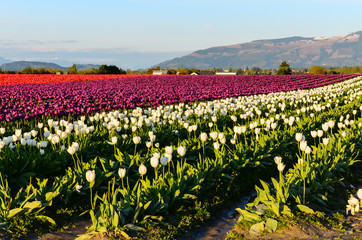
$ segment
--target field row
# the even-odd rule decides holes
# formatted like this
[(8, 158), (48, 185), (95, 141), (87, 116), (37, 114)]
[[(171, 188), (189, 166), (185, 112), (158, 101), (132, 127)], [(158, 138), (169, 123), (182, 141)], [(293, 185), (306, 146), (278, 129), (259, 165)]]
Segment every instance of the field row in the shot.
[[(206, 101), (231, 97), (254, 95), (313, 88), (346, 80), (356, 75), (332, 75), (316, 76), (304, 75), (296, 76), (291, 76), (235, 76), (231, 77), (213, 76), (153, 76), (126, 78), (77, 82), (65, 82), (50, 84), (6, 85), (0, 86), (0, 121), (5, 120), (9, 122), (15, 119), (29, 119), (44, 116), (76, 116), (98, 112), (119, 109), (128, 109), (138, 107), (156, 107), (164, 104), (169, 105), (184, 102)], [(72, 75), (67, 77), (59, 76), (69, 81), (75, 80), (80, 76)], [(90, 79), (95, 76), (84, 76)], [(48, 78), (57, 77), (56, 75)]]

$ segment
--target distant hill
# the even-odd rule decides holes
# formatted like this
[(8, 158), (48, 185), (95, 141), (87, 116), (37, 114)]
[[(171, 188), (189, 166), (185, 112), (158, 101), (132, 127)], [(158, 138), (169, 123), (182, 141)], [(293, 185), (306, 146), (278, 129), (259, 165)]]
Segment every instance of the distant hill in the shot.
[(4, 69), (11, 71), (16, 71), (21, 70), (27, 67), (30, 67), (36, 69), (41, 68), (60, 69), (64, 70), (67, 68), (65, 68), (53, 63), (40, 62), (34, 61), (15, 61), (17, 62), (6, 63), (1, 65), (1, 68)]
[(2, 65), (2, 64), (10, 62), (11, 61), (9, 61), (4, 58), (0, 57), (0, 65)]
[(224, 68), (222, 69), (234, 68), (259, 67), (265, 69), (276, 69), (282, 61), (287, 61), (292, 68), (300, 68), (309, 67), (313, 65), (342, 67), (345, 66), (362, 66), (362, 31), (333, 37), (316, 37), (312, 38), (298, 37), (291, 37), (279, 39), (261, 40), (227, 46), (214, 47), (203, 50), (196, 51), (188, 55), (163, 62), (157, 65), (163, 68), (198, 68), (202, 69), (211, 68)]
[[(57, 64), (53, 63), (42, 62), (32, 61), (17, 61), (15, 62), (5, 63), (0, 66), (3, 70), (4, 69), (11, 71), (18, 71), (23, 69), (27, 67), (30, 67), (34, 69), (42, 68), (57, 69), (66, 70), (67, 68), (68, 67), (63, 67)], [(98, 69), (100, 65), (88, 64), (76, 64), (78, 70), (85, 70), (93, 68)], [(0, 62), (2, 58), (0, 58)]]

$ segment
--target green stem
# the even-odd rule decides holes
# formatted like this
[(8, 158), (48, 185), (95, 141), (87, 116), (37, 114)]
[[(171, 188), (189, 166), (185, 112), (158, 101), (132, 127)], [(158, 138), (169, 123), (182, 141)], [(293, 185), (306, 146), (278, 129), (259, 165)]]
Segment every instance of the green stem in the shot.
[(91, 198), (90, 196), (91, 206), (92, 210), (94, 210), (93, 202), (92, 193), (92, 187), (90, 187)]

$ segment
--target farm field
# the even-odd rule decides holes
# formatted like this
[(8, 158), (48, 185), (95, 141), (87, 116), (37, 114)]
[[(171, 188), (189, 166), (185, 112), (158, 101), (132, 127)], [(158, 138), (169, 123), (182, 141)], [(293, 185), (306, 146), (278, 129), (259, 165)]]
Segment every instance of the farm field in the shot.
[[(106, 234), (112, 237), (156, 239), (163, 238), (174, 239), (211, 218), (213, 210), (242, 197), (256, 186), (257, 196), (245, 209), (237, 209), (240, 215), (238, 223), (249, 229), (248, 233), (254, 236), (279, 229), (292, 219), (301, 215), (317, 216), (320, 209), (332, 208), (335, 201), (334, 194), (342, 179), (351, 177), (353, 168), (359, 164), (362, 141), (362, 77), (357, 75), (227, 76), (107, 76), (69, 76), (12, 75), (0, 76), (0, 224), (1, 234), (23, 237), (29, 232), (41, 233), (62, 228), (80, 215), (91, 219), (92, 224), (83, 238)], [(355, 200), (344, 194), (348, 212), (358, 214), (357, 206), (362, 200), (362, 192), (357, 189), (349, 189)]]

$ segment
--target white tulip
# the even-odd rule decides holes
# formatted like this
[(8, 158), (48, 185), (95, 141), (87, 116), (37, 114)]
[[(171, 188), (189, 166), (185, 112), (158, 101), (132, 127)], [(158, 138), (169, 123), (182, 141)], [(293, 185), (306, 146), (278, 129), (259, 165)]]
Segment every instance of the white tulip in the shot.
[(357, 192), (358, 199), (359, 198), (362, 202), (362, 188), (360, 188)]
[(300, 144), (300, 150), (304, 152), (306, 150), (307, 146), (307, 142), (305, 141), (301, 141)]
[(311, 149), (308, 145), (305, 150), (306, 155), (307, 154), (310, 154), (311, 153)]
[(297, 142), (300, 142), (302, 140), (303, 134), (301, 133), (296, 133), (296, 134), (295, 138)]
[(277, 168), (279, 172), (283, 172), (283, 171), (285, 167), (285, 166), (281, 161), (277, 166)]
[(162, 156), (160, 159), (160, 161), (161, 165), (166, 166), (168, 163), (169, 162), (169, 158), (165, 155), (166, 156)]
[(79, 191), (81, 190), (83, 186), (81, 185), (76, 185), (75, 189), (77, 192), (81, 192)]
[(317, 131), (311, 131), (311, 135), (313, 138), (317, 137)]
[(274, 161), (276, 165), (277, 165), (282, 162), (282, 158), (280, 156), (276, 156), (275, 158), (274, 156)]
[(68, 153), (72, 155), (76, 152), (75, 148), (71, 146), (69, 146), (67, 150)]
[(135, 145), (139, 144), (141, 142), (141, 138), (139, 136), (135, 136), (134, 138), (133, 136), (133, 141)]
[(152, 135), (151, 137), (150, 135), (150, 141), (153, 143), (156, 139), (156, 135)]
[(53, 126), (54, 120), (52, 119), (48, 119), (48, 124), (50, 128)]
[(214, 141), (213, 146), (215, 150), (219, 150), (220, 146), (221, 145), (217, 142), (215, 142)]
[(329, 120), (331, 121), (328, 121), (328, 126), (329, 128), (333, 128), (335, 126), (335, 122), (333, 120)]
[(322, 124), (322, 128), (324, 132), (327, 132), (329, 127), (328, 124)]
[(329, 141), (329, 138), (323, 138), (323, 143), (324, 145), (328, 145)]
[(210, 132), (209, 134), (212, 139), (215, 140), (218, 138), (218, 133), (216, 132)]
[(25, 138), (21, 138), (20, 141), (21, 145), (25, 146), (27, 143), (26, 139)]
[(145, 175), (147, 172), (147, 167), (142, 163), (139, 167), (139, 172), (141, 175)]
[(207, 133), (203, 132), (200, 134), (200, 139), (203, 143), (204, 142), (207, 140)]
[(80, 150), (79, 149), (79, 143), (75, 142), (72, 142), (72, 145), (71, 145), (75, 150), (76, 151)]
[(219, 132), (218, 135), (218, 139), (221, 140), (221, 139), (225, 138), (225, 136), (223, 132)]
[(323, 136), (323, 130), (319, 130), (318, 129), (317, 134), (319, 138)]
[(44, 131), (44, 137), (47, 138), (49, 137), (51, 133), (48, 131)]
[(166, 145), (165, 150), (167, 154), (172, 154), (173, 151), (173, 147), (171, 146), (167, 146)]
[(157, 157), (153, 156), (152, 158), (151, 156), (150, 162), (152, 167), (154, 168), (158, 167), (159, 163), (159, 159)]
[(119, 168), (118, 170), (118, 174), (120, 178), (124, 178), (126, 174), (126, 169), (124, 168)]
[(160, 159), (160, 153), (156, 152), (154, 154), (153, 152), (153, 157), (158, 158), (156, 159)]
[(182, 157), (185, 155), (186, 151), (186, 147), (184, 146), (179, 146), (177, 149), (178, 154)]
[(95, 170), (88, 170), (86, 173), (86, 180), (90, 183), (94, 181), (95, 179)]
[(111, 139), (111, 142), (106, 142), (110, 145), (114, 145), (117, 144), (118, 139), (117, 136), (113, 136)]
[(17, 138), (21, 138), (20, 137), (22, 133), (22, 130), (20, 129), (16, 129), (15, 131), (15, 135)]

